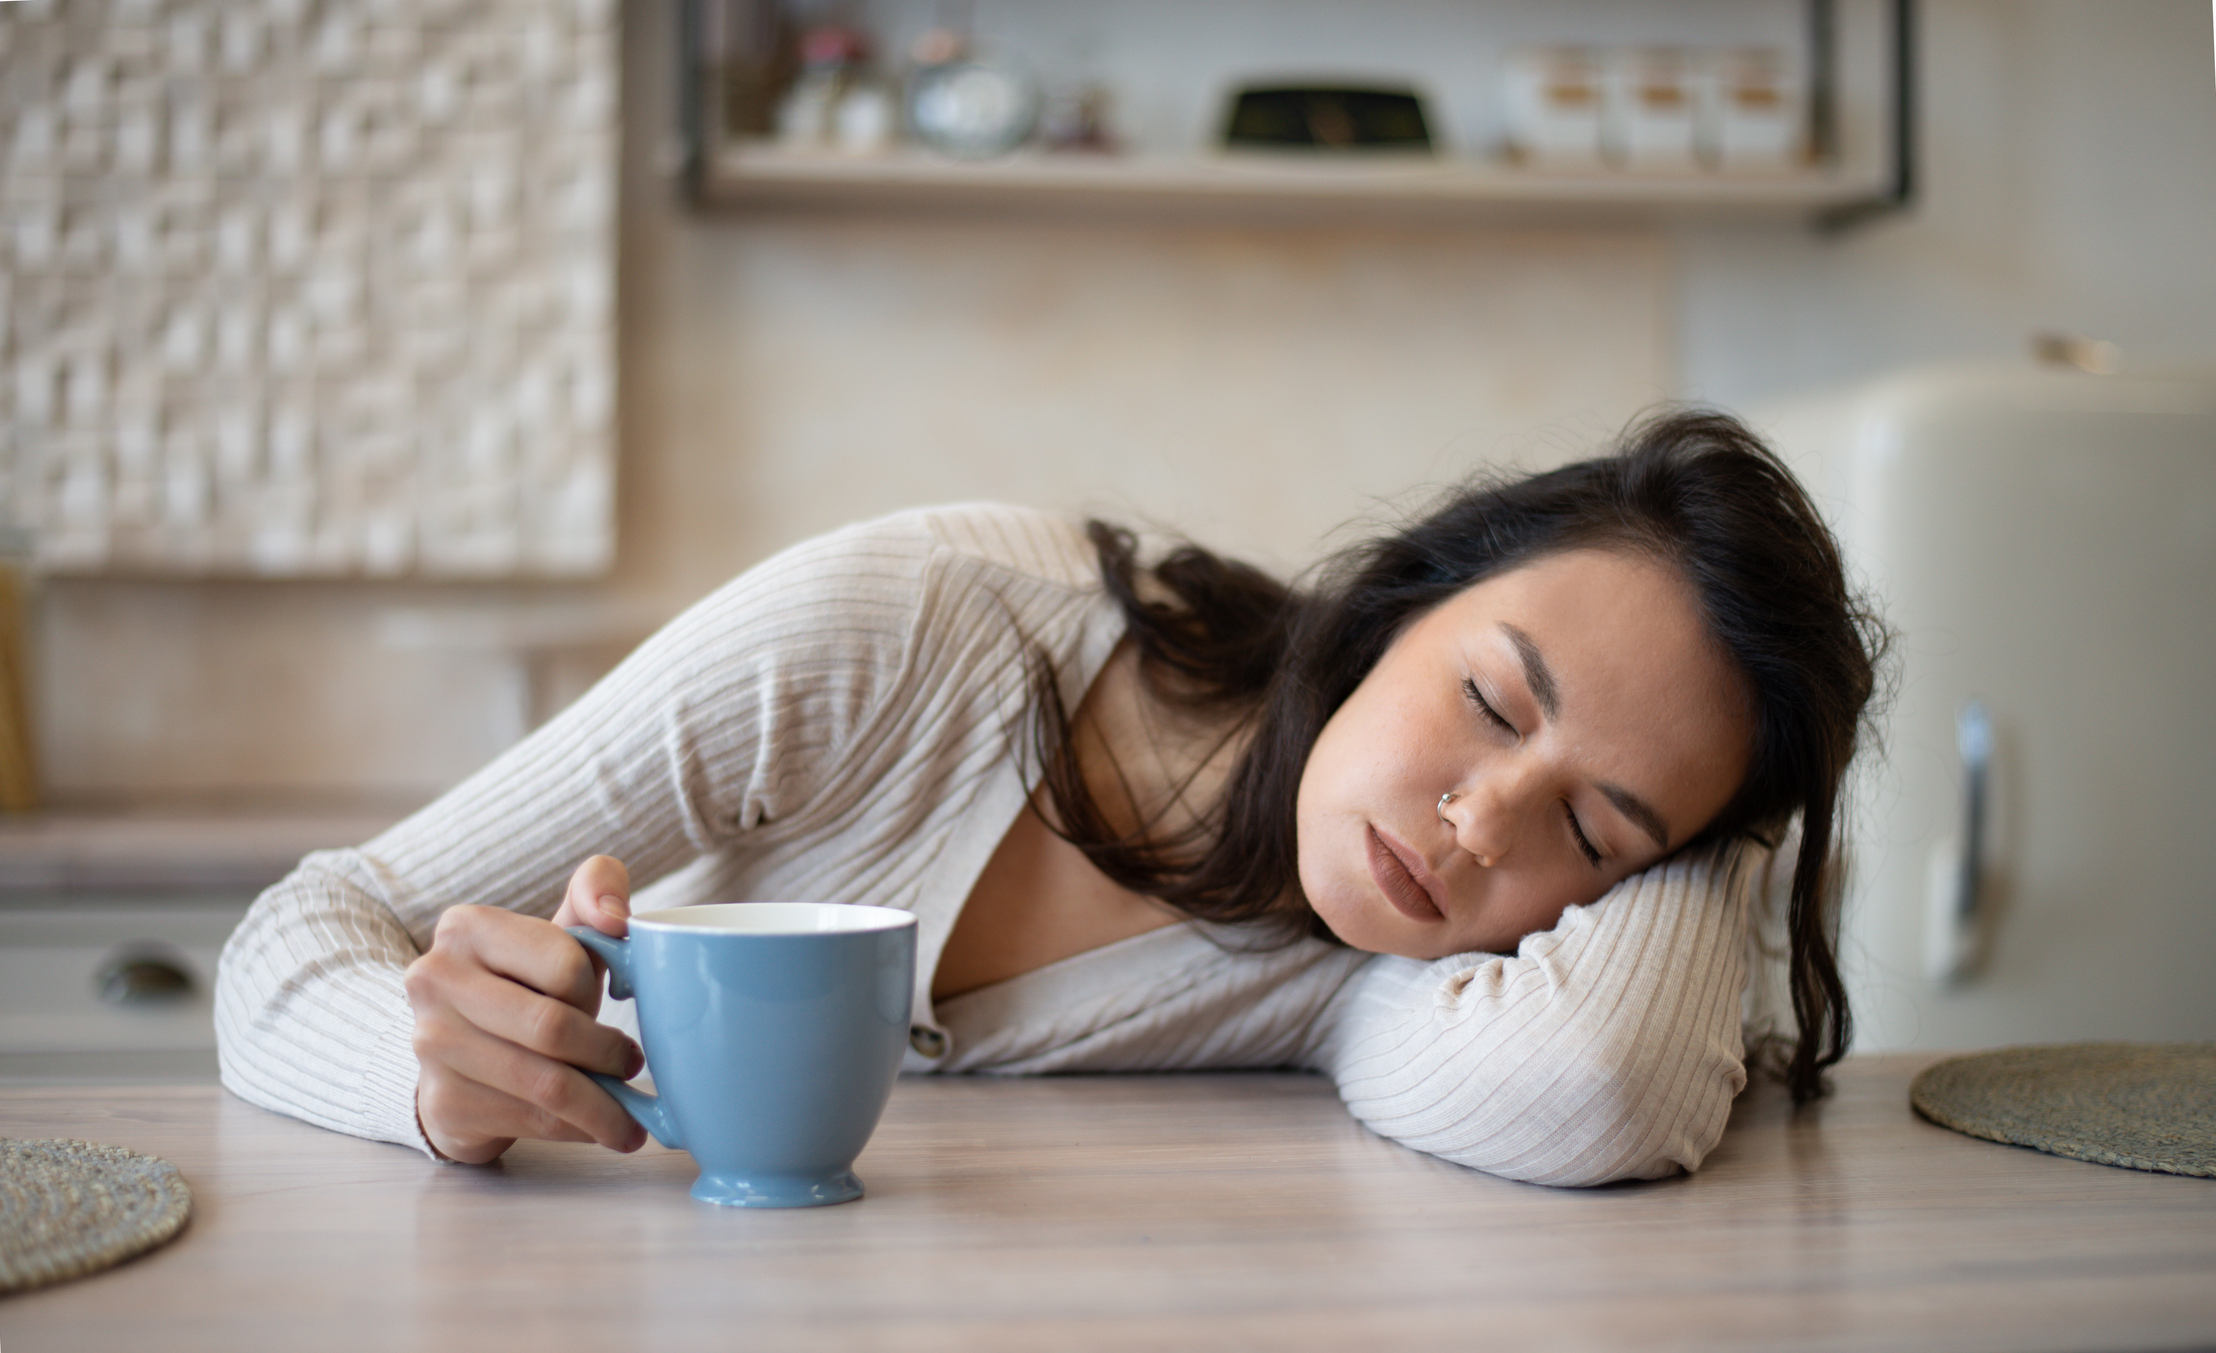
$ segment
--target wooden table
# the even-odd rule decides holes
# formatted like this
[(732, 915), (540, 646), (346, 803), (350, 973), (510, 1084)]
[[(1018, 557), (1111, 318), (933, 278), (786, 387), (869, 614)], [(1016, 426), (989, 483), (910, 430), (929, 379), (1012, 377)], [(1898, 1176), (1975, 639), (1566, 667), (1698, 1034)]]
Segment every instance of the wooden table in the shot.
[(1906, 1081), (1929, 1057), (1850, 1061), (1835, 1100), (1796, 1117), (1774, 1090), (1750, 1094), (1705, 1170), (1692, 1178), (1579, 1192), (1513, 1184), (1444, 1164), (1371, 1136), (1349, 1120), (1322, 1079), (1284, 1074), (903, 1082), (859, 1170), (870, 1193), (860, 1204), (785, 1213), (724, 1210), (690, 1200), (690, 1158), (654, 1147), (627, 1159), (582, 1146), (523, 1144), (495, 1168), (438, 1167), (405, 1150), (319, 1131), (201, 1087), (0, 1090), (0, 1136), (96, 1138), (171, 1158), (196, 1190), (195, 1218), (175, 1243), (104, 1275), (0, 1300), (4, 1353), (99, 1349), (1005, 1349), (1788, 1348), (2128, 1349), (2216, 1345), (2216, 1181), (2135, 1173), (1974, 1141), (1913, 1118)]

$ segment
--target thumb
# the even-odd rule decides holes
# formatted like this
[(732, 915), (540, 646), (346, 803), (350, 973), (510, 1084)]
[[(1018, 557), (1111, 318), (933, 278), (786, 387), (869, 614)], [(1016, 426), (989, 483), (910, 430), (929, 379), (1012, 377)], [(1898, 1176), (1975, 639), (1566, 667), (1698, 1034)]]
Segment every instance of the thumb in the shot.
[(619, 938), (627, 936), (630, 911), (630, 886), (627, 872), (620, 861), (611, 856), (597, 855), (583, 862), (571, 876), (558, 920), (565, 924), (586, 924), (607, 935)]

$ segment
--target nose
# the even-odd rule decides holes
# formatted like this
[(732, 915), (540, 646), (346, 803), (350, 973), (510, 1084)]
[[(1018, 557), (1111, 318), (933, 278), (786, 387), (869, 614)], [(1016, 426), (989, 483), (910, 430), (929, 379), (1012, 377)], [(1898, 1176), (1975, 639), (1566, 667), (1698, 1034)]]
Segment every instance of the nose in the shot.
[(1502, 864), (1514, 847), (1524, 809), (1515, 783), (1503, 783), (1500, 778), (1491, 776), (1467, 782), (1442, 797), (1437, 811), (1452, 833), (1458, 848), (1474, 857), (1481, 866), (1492, 867)]

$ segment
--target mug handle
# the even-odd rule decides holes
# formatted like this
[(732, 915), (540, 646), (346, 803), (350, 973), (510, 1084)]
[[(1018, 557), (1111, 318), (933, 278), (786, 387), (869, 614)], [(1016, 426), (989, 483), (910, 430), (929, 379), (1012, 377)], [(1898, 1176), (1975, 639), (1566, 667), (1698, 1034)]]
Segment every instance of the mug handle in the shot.
[[(667, 1148), (682, 1149), (675, 1122), (658, 1096), (649, 1095), (612, 1076), (586, 1071), (586, 1075), (618, 1102), (633, 1119), (646, 1128), (659, 1144)], [(567, 927), (567, 932), (589, 951), (603, 959), (609, 967), (609, 995), (616, 999), (630, 999), (634, 996), (629, 941), (608, 936), (588, 926)]]

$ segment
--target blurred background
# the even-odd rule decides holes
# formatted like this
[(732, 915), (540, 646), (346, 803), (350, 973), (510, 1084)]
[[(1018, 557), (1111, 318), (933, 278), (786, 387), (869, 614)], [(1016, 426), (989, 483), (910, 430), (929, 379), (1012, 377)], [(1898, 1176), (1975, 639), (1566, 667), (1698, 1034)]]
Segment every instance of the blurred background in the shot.
[[(2202, 0), (1586, 0), (1552, 4), (1454, 0), (862, 0), (781, 6), (769, 0), (21, 0), (0, 7), (0, 490), (19, 617), (17, 779), (45, 810), (13, 821), (8, 869), (39, 888), (139, 852), (153, 874), (204, 848), (240, 878), (327, 834), (398, 816), (485, 762), (684, 604), (788, 543), (907, 505), (988, 497), (1105, 514), (1296, 570), (1336, 538), (1473, 471), (1575, 458), (1661, 400), (1756, 412), (1936, 362), (2097, 375), (2216, 368), (2216, 85)], [(206, 827), (113, 834), (114, 821), (258, 822), (220, 849)]]
[[(34, 652), (38, 760), (47, 801), (423, 799), (482, 762), (598, 658), (738, 570), (809, 533), (904, 505), (990, 496), (1158, 522), (1285, 568), (1306, 562), (1335, 525), (1490, 463), (1546, 464), (1587, 450), (1654, 401), (1693, 398), (1739, 409), (1938, 357), (2025, 360), (2030, 335), (2056, 329), (2118, 343), (2136, 363), (2204, 359), (2216, 348), (2216, 142), (2206, 9), (2195, 1), (1939, 0), (1921, 7), (1922, 182), (1908, 211), (1835, 236), (1810, 229), (1805, 213), (1660, 221), (1608, 205), (1538, 221), (1488, 213), (1240, 220), (1141, 204), (1063, 210), (1048, 219), (990, 198), (973, 205), (692, 206), (676, 177), (681, 11), (677, 3), (460, 5), (425, 2), (424, 11), (507, 35), (514, 10), (611, 25), (593, 58), (613, 64), (612, 227), (602, 239), (614, 284), (611, 553), (591, 581), (482, 584), (148, 576), (148, 568), (74, 569), (46, 581)], [(1446, 155), (1481, 157), (1497, 134), (1501, 52), (1538, 39), (1728, 41), (1741, 30), (1788, 49), (1801, 39), (1802, 7), (1789, 3), (1506, 5), (1410, 0), (1384, 8), (1286, 0), (1191, 7), (1008, 2), (975, 6), (963, 21), (1034, 62), (1136, 74), (1109, 107), (1116, 134), (1145, 148), (1198, 153), (1213, 139), (1233, 82), (1288, 73), (1422, 79)], [(910, 39), (935, 11), (888, 5), (881, 47)], [(41, 431), (11, 406), (8, 451), (19, 466), (39, 455)], [(0, 36), (20, 48), (42, 7), (9, 4)], [(305, 31), (348, 5), (271, 5)], [(519, 716), (518, 664), (554, 688)], [(158, 77), (173, 30), (162, 15), (147, 59)], [(1855, 99), (1881, 112), (1882, 82), (1867, 79)], [(99, 11), (97, 0), (67, 0), (43, 12)], [(461, 435), (432, 455), (466, 457)], [(466, 337), (479, 314), (446, 317)]]

